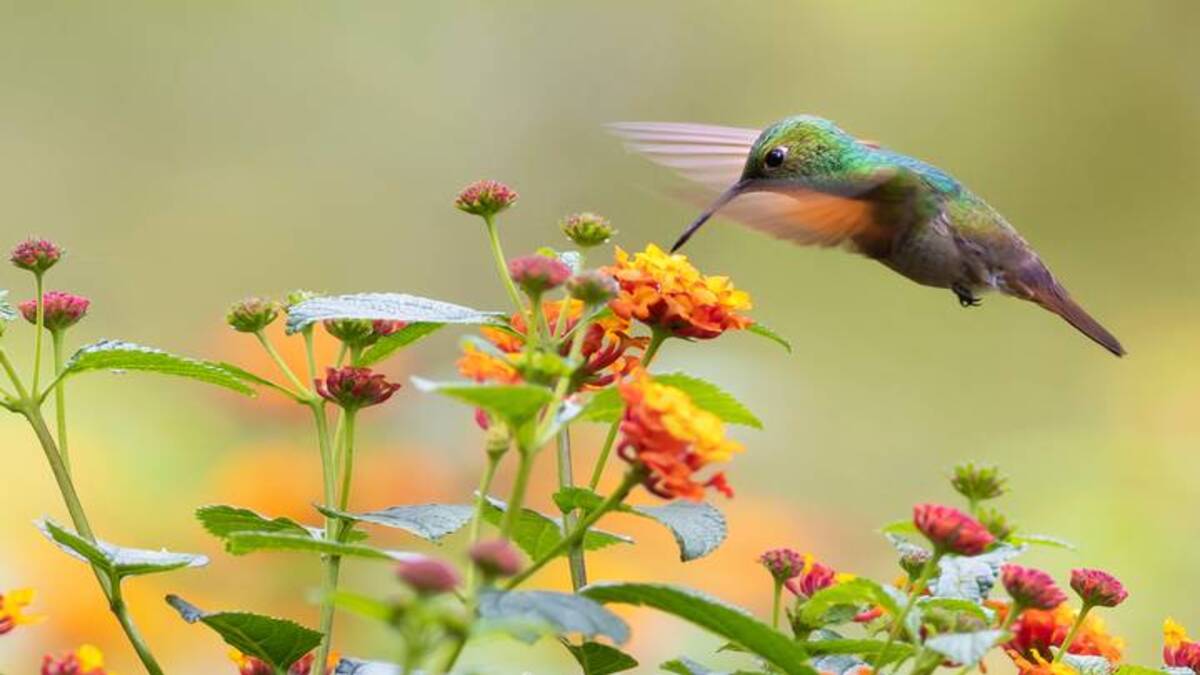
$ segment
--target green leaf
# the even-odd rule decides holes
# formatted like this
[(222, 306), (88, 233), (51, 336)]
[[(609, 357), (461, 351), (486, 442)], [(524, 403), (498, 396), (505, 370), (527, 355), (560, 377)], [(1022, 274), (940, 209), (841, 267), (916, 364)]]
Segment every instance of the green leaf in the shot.
[(1076, 550), (1076, 546), (1070, 542), (1054, 536), (1041, 534), (1020, 534), (1012, 536), (1009, 540), (1013, 545), (1030, 545), (1041, 546), (1071, 550)]
[(1179, 673), (1183, 675), (1187, 673), (1192, 673), (1191, 669), (1186, 667), (1171, 668), (1165, 667), (1161, 670), (1133, 664), (1122, 664), (1115, 670), (1115, 675), (1163, 675), (1163, 673)]
[(925, 647), (941, 654), (954, 663), (966, 666), (974, 665), (980, 661), (1001, 639), (1005, 635), (1005, 631), (995, 630), (974, 631), (976, 632), (944, 634), (935, 636), (925, 640)]
[[(515, 524), (511, 539), (533, 560), (539, 559), (556, 547), (563, 538), (563, 528), (559, 521), (532, 509), (523, 508)], [(631, 538), (591, 528), (583, 538), (583, 548), (587, 550), (596, 550), (620, 543), (633, 543)], [(484, 519), (495, 526), (500, 524), (503, 512), (507, 510), (507, 503), (488, 496), (484, 512)]]
[(676, 500), (661, 506), (632, 506), (631, 511), (655, 520), (668, 528), (678, 544), (682, 561), (687, 562), (707, 555), (718, 548), (727, 536), (727, 525), (724, 515), (712, 505), (705, 502), (694, 502), (683, 500)]
[(424, 505), (401, 505), (364, 513), (353, 513), (317, 506), (318, 510), (325, 515), (355, 522), (364, 522), (402, 530), (430, 541), (436, 542), (466, 525), (473, 516), (474, 507), (465, 505), (452, 505), (426, 504)]
[(982, 602), (989, 594), (999, 575), (1000, 567), (1006, 562), (1022, 552), (1023, 548), (1001, 545), (986, 553), (970, 557), (947, 555), (940, 559), (938, 576), (931, 584), (931, 589), (934, 596), (948, 598), (958, 598), (977, 603)]
[(416, 322), (407, 325), (395, 333), (381, 338), (364, 350), (359, 360), (359, 364), (363, 366), (369, 366), (385, 360), (391, 356), (397, 351), (441, 329), (445, 324), (440, 323)]
[(105, 340), (80, 348), (65, 364), (66, 376), (93, 370), (138, 371), (154, 372), (188, 378), (227, 388), (246, 395), (255, 395), (255, 390), (248, 386), (241, 375), (220, 364), (175, 355), (159, 350), (128, 342), (113, 340)]
[(362, 293), (358, 294), (314, 298), (295, 305), (289, 309), (287, 319), (287, 333), (295, 333), (316, 322), (332, 319), (359, 319), (403, 321), (409, 323), (426, 323), (475, 325), (496, 323), (506, 315), (498, 312), (485, 312), (453, 304), (412, 295), (393, 293)]
[(308, 552), (346, 557), (355, 557), (380, 560), (397, 561), (407, 559), (411, 554), (380, 549), (365, 545), (330, 541), (322, 538), (316, 538), (308, 534), (300, 534), (288, 532), (270, 532), (244, 531), (231, 533), (226, 539), (226, 547), (228, 552), (234, 555), (241, 555), (264, 550)]
[(804, 647), (811, 656), (843, 655), (856, 655), (864, 657), (870, 657), (872, 663), (878, 662), (880, 666), (911, 657), (917, 651), (911, 644), (900, 642), (894, 642), (888, 649), (886, 656), (879, 658), (883, 653), (885, 642), (881, 640), (863, 639), (829, 639), (813, 640), (803, 643)]
[(244, 369), (234, 364), (222, 361), (216, 364), (225, 369), (248, 384), (272, 389), (294, 400), (303, 401), (294, 392), (283, 386), (275, 382)]
[(552, 497), (559, 509), (564, 513), (578, 509), (588, 512), (596, 508), (604, 501), (604, 497), (587, 488), (577, 487), (565, 487), (556, 492)]
[(7, 298), (9, 294), (9, 290), (0, 290), (0, 321), (11, 321), (16, 320), (19, 316), (14, 307), (8, 302)]
[(910, 518), (906, 520), (900, 520), (889, 523), (880, 528), (880, 531), (885, 534), (900, 535), (913, 535), (922, 536), (920, 532)]
[(759, 621), (746, 611), (694, 591), (662, 584), (640, 583), (602, 583), (585, 587), (580, 593), (603, 603), (619, 603), (648, 606), (686, 620), (723, 638), (741, 645), (789, 675), (815, 675), (815, 671), (806, 664), (807, 655), (803, 648), (790, 638)]
[(789, 354), (792, 353), (792, 347), (789, 341), (778, 334), (768, 327), (756, 321), (746, 329), (750, 333), (758, 335), (774, 342), (783, 347)]
[(309, 536), (313, 533), (309, 528), (289, 518), (283, 517), (269, 518), (249, 509), (227, 505), (210, 505), (197, 508), (195, 515), (202, 525), (210, 534), (223, 539), (240, 532), (263, 532), (290, 533)]
[(175, 595), (167, 595), (166, 602), (177, 610), (187, 623), (202, 623), (212, 629), (230, 646), (245, 654), (264, 661), (273, 668), (283, 671), (319, 645), (322, 634), (291, 621), (245, 612), (205, 612)]
[(333, 603), (339, 608), (364, 617), (387, 623), (391, 623), (396, 616), (396, 609), (393, 605), (378, 599), (346, 591), (337, 591), (332, 596)]
[(629, 639), (629, 627), (624, 621), (593, 599), (579, 595), (546, 591), (501, 591), (489, 589), (482, 592), (479, 599), (479, 614), (481, 618), (492, 620), (503, 620), (515, 618), (540, 622), (550, 627), (559, 635), (580, 634), (587, 638), (607, 636), (620, 645)]
[[(680, 372), (652, 376), (655, 382), (674, 387), (686, 392), (697, 407), (712, 413), (726, 423), (742, 425), (758, 429), (763, 429), (762, 422), (733, 396), (708, 381)], [(616, 387), (609, 387), (596, 393), (576, 419), (611, 423), (620, 420), (624, 406)]]
[(553, 398), (553, 392), (544, 387), (526, 384), (504, 385), (464, 383), (438, 383), (417, 377), (411, 377), (412, 382), (418, 390), (426, 392), (436, 392), (454, 398), (502, 418), (515, 428), (534, 418)]
[(1072, 668), (1080, 675), (1108, 675), (1113, 672), (1113, 665), (1106, 657), (1095, 655), (1080, 655), (1068, 653), (1063, 655), (1063, 663)]
[(148, 550), (120, 547), (98, 540), (94, 543), (65, 528), (46, 517), (35, 523), (46, 537), (71, 556), (94, 565), (112, 579), (119, 580), (125, 577), (158, 573), (189, 567), (200, 567), (208, 564), (208, 558), (201, 555), (168, 552), (164, 550)]
[(804, 625), (812, 627), (822, 627), (826, 621), (826, 614), (837, 607), (844, 606), (878, 605), (893, 616), (898, 616), (899, 610), (896, 601), (881, 585), (873, 581), (860, 577), (820, 590), (804, 603), (799, 612), (800, 619)]
[(935, 609), (940, 609), (956, 613), (965, 613), (987, 622), (991, 622), (994, 617), (989, 610), (978, 604), (964, 599), (943, 597), (927, 597), (918, 598), (917, 604), (922, 610)]
[(634, 658), (618, 649), (604, 644), (588, 641), (580, 645), (576, 645), (564, 642), (564, 646), (569, 650), (579, 664), (584, 675), (609, 675), (636, 668), (639, 664)]

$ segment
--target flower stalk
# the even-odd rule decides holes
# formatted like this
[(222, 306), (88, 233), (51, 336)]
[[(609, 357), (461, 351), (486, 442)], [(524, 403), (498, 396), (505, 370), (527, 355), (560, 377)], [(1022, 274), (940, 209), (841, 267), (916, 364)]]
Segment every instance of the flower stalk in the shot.
[(878, 675), (881, 668), (882, 659), (886, 657), (891, 647), (904, 629), (907, 618), (937, 569), (944, 552), (939, 549), (935, 549), (933, 554), (926, 562), (917, 578), (913, 582), (907, 597), (907, 601), (899, 614), (895, 619), (880, 654), (880, 660), (873, 666), (872, 675)]

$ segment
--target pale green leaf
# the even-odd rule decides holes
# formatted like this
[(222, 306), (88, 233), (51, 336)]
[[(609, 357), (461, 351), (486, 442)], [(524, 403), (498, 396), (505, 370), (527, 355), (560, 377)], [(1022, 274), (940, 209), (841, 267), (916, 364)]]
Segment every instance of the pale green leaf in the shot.
[(164, 550), (150, 550), (121, 547), (98, 540), (92, 542), (65, 528), (48, 518), (44, 518), (36, 523), (44, 535), (71, 556), (93, 565), (110, 577), (118, 580), (125, 577), (158, 573), (189, 567), (200, 567), (208, 564), (208, 558), (202, 555), (169, 552)]
[(954, 663), (965, 666), (977, 664), (986, 653), (999, 643), (1005, 632), (998, 630), (985, 630), (965, 633), (941, 634), (925, 640), (925, 647), (941, 654)]
[(873, 663), (884, 665), (911, 657), (916, 651), (912, 645), (904, 642), (894, 642), (883, 657), (885, 641), (870, 639), (851, 639), (835, 638), (814, 640), (803, 643), (804, 649), (813, 656), (852, 655), (868, 658)]
[(360, 544), (336, 542), (308, 535), (289, 532), (270, 532), (244, 531), (231, 533), (226, 538), (228, 552), (234, 555), (242, 555), (262, 550), (308, 552), (326, 555), (396, 561), (407, 559), (413, 554), (385, 550)]
[(492, 324), (502, 319), (506, 315), (498, 312), (485, 312), (441, 301), (400, 293), (363, 293), (359, 294), (312, 298), (289, 308), (287, 319), (287, 332), (295, 333), (316, 322), (334, 319), (357, 319), (403, 321), (409, 323), (462, 324), (470, 325)]
[(230, 646), (244, 654), (262, 660), (273, 668), (283, 671), (319, 645), (322, 634), (302, 626), (292, 621), (245, 612), (205, 612), (175, 595), (168, 595), (166, 601), (189, 623), (201, 623), (212, 629)]
[(418, 322), (408, 324), (398, 331), (392, 334), (381, 338), (364, 350), (357, 363), (362, 366), (370, 366), (385, 360), (399, 350), (410, 345), (442, 328), (446, 324), (440, 323)]
[(580, 593), (603, 603), (617, 603), (647, 606), (683, 619), (732, 642), (739, 644), (789, 675), (815, 675), (815, 671), (806, 664), (807, 655), (801, 645), (755, 618), (748, 612), (695, 591), (662, 584), (644, 583), (602, 583), (585, 587)]
[[(512, 541), (532, 559), (536, 560), (546, 555), (560, 543), (563, 537), (563, 530), (561, 522), (535, 510), (524, 507), (516, 520), (512, 534)], [(583, 549), (588, 550), (596, 550), (617, 544), (634, 542), (631, 538), (592, 528), (588, 531), (583, 540)], [(508, 505), (501, 500), (489, 497), (484, 512), (485, 521), (498, 526)]]
[(105, 340), (80, 348), (65, 364), (66, 376), (95, 370), (154, 372), (192, 379), (223, 387), (247, 395), (255, 395), (255, 390), (246, 384), (242, 375), (220, 364), (181, 356), (128, 342), (113, 340)]
[(727, 525), (724, 515), (712, 505), (705, 502), (694, 502), (683, 500), (676, 500), (660, 506), (632, 506), (631, 511), (655, 520), (668, 528), (674, 537), (679, 548), (682, 561), (687, 562), (707, 555), (718, 548), (727, 536)]
[(16, 320), (19, 316), (14, 307), (9, 303), (7, 298), (9, 294), (9, 290), (0, 290), (0, 321), (11, 321)]
[(402, 530), (430, 541), (436, 542), (466, 525), (473, 516), (474, 507), (465, 505), (424, 504), (394, 506), (379, 510), (361, 513), (351, 513), (318, 506), (318, 510), (323, 514), (356, 522), (364, 522)]
[(1114, 666), (1107, 658), (1097, 655), (1081, 655), (1069, 653), (1063, 655), (1063, 663), (1071, 667), (1080, 675), (1109, 675), (1113, 672)]
[(745, 330), (751, 333), (763, 337), (776, 343), (783, 347), (789, 354), (792, 353), (792, 347), (789, 341), (768, 327), (756, 321)]
[(800, 608), (800, 619), (803, 624), (810, 627), (822, 627), (827, 621), (827, 615), (833, 608), (848, 606), (856, 608), (878, 605), (894, 617), (900, 613), (895, 599), (879, 583), (860, 577), (828, 587), (817, 592)]
[[(677, 372), (652, 376), (655, 382), (674, 387), (686, 392), (696, 406), (713, 414), (725, 422), (761, 429), (763, 425), (760, 420), (733, 396), (712, 383), (685, 373)], [(624, 406), (616, 387), (610, 387), (596, 393), (576, 419), (600, 422), (615, 422), (620, 419)]]
[(426, 392), (436, 392), (484, 410), (505, 420), (515, 428), (534, 418), (553, 398), (553, 392), (544, 387), (526, 384), (505, 385), (464, 383), (438, 383), (417, 377), (411, 377), (412, 382), (418, 390)]
[(1016, 545), (1024, 545), (1041, 546), (1071, 550), (1075, 550), (1077, 546), (1065, 540), (1051, 535), (1037, 534), (1018, 534), (1011, 537), (1009, 541)]
[(482, 592), (479, 599), (479, 616), (489, 620), (501, 620), (516, 618), (544, 623), (552, 628), (559, 635), (579, 634), (588, 638), (604, 635), (619, 644), (629, 640), (629, 627), (625, 622), (593, 599), (579, 595), (546, 591), (501, 591), (489, 589)]

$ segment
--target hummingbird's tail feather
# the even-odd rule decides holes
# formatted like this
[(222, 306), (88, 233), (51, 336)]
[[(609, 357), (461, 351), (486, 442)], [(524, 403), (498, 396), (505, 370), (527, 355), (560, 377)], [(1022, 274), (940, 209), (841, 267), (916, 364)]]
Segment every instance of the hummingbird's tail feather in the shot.
[(1089, 338), (1116, 356), (1124, 356), (1126, 352), (1119, 340), (1071, 298), (1067, 291), (1053, 276), (1045, 266), (1038, 262), (1037, 266), (1027, 266), (1022, 270), (1016, 287), (1020, 295), (1036, 303), (1059, 316)]

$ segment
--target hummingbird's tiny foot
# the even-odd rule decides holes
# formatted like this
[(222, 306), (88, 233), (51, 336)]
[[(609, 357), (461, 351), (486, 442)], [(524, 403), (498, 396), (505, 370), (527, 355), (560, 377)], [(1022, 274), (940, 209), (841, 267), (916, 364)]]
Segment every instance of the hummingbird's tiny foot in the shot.
[(982, 304), (982, 300), (971, 293), (969, 289), (964, 286), (959, 285), (955, 285), (950, 288), (957, 296), (960, 306), (966, 308), (979, 306)]

